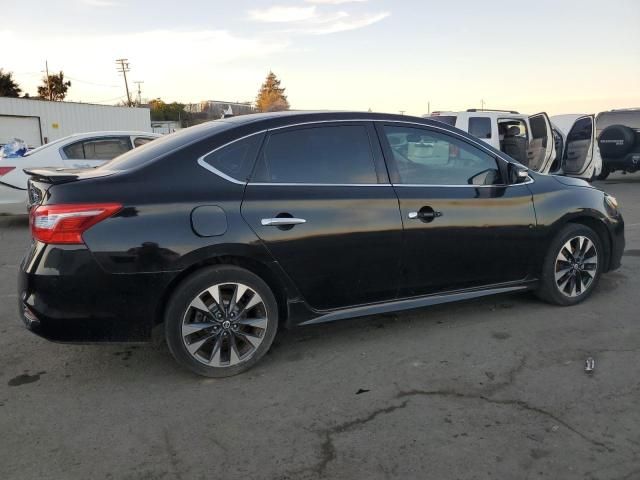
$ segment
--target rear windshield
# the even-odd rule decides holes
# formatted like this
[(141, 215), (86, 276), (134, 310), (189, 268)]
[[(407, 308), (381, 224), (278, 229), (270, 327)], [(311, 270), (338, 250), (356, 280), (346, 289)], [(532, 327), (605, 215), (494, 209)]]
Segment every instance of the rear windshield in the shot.
[(430, 117), (431, 120), (435, 120), (440, 122), (451, 126), (455, 126), (457, 118), (456, 116), (447, 116), (435, 115)]
[(596, 125), (597, 137), (606, 127), (613, 125), (623, 125), (636, 130), (640, 130), (640, 110), (634, 110), (630, 111), (606, 112), (599, 113), (596, 119)]
[(98, 167), (100, 169), (115, 171), (120, 171), (129, 170), (143, 165), (183, 147), (185, 147), (217, 132), (232, 128), (233, 124), (219, 120), (217, 120), (181, 130), (153, 141), (129, 151)]

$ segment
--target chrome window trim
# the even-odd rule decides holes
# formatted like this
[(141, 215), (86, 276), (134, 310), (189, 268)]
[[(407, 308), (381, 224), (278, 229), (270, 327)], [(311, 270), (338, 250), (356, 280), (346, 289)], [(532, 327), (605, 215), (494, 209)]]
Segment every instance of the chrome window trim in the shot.
[(227, 146), (255, 135), (257, 135), (292, 127), (330, 123), (371, 122), (393, 123), (420, 126), (437, 130), (456, 136), (463, 140), (476, 146), (491, 156), (496, 157), (495, 153), (485, 147), (482, 142), (467, 138), (457, 133), (436, 125), (429, 125), (423, 123), (399, 120), (377, 119), (337, 119), (333, 120), (317, 120), (285, 125), (261, 130), (239, 138), (222, 145), (198, 158), (197, 162), (200, 166), (222, 178), (234, 184), (252, 186), (325, 186), (364, 187), (397, 186), (420, 187), (445, 187), (464, 188), (509, 187), (514, 186), (525, 185), (535, 182), (530, 176), (527, 182), (515, 184), (491, 185), (451, 185), (429, 184), (405, 184), (383, 183), (370, 184), (332, 183), (289, 183), (255, 182), (241, 181), (224, 173), (213, 167), (204, 161), (204, 158)]
[(268, 130), (263, 130), (261, 131), (252, 133), (239, 138), (233, 140), (220, 146), (209, 152), (201, 156), (197, 159), (197, 163), (202, 167), (207, 170), (224, 179), (232, 183), (240, 185), (245, 185), (249, 182), (245, 181), (241, 181), (235, 178), (228, 175), (212, 166), (205, 161), (205, 158), (226, 147), (235, 143), (256, 135), (263, 134)]

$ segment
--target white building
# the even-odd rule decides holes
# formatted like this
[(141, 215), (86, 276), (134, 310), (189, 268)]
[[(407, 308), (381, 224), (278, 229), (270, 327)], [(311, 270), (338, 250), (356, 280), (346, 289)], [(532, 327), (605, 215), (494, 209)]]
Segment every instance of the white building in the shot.
[(152, 132), (149, 108), (132, 108), (68, 102), (59, 102), (18, 98), (0, 97), (0, 145), (14, 138), (18, 138), (26, 142), (29, 147), (36, 147), (45, 143), (76, 133), (107, 130), (124, 130)]

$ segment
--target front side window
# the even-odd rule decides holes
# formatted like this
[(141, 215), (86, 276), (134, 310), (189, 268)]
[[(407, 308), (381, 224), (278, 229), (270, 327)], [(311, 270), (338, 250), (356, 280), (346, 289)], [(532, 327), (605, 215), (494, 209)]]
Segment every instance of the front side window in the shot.
[(377, 183), (377, 179), (369, 136), (366, 127), (361, 125), (341, 125), (303, 128), (272, 134), (267, 140), (255, 172), (253, 180), (257, 182), (282, 183), (362, 184)]
[(399, 183), (404, 184), (443, 185), (492, 185), (502, 183), (496, 159), (487, 153), (453, 136), (418, 128), (394, 126), (385, 126), (385, 134), (389, 142), (392, 154), (398, 171)]
[(491, 119), (487, 117), (469, 117), (469, 133), (477, 138), (484, 139), (491, 139)]
[(239, 140), (211, 153), (203, 158), (204, 162), (219, 171), (239, 181), (245, 181), (250, 175), (255, 159), (265, 134), (256, 134), (244, 139)]

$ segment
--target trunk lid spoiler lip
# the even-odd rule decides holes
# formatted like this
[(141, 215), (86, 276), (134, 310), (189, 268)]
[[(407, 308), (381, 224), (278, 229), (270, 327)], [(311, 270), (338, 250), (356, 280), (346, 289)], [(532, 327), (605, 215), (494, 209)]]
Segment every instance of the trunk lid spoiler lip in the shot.
[(88, 169), (76, 169), (54, 168), (26, 168), (22, 171), (34, 179), (34, 180), (52, 184), (60, 184), (84, 179), (97, 178), (112, 175), (116, 173), (116, 171)]

